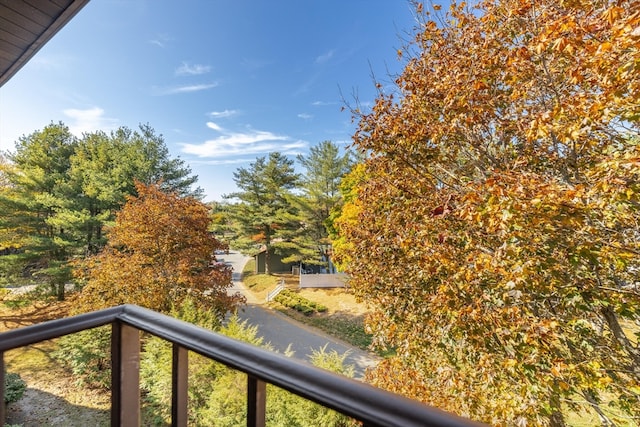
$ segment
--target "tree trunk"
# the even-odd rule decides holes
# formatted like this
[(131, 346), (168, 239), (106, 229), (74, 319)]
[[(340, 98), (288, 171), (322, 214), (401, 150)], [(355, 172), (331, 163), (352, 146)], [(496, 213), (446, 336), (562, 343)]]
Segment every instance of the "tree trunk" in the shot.
[(270, 250), (271, 250), (270, 246), (267, 246), (265, 253), (265, 274), (267, 274), (267, 275), (271, 274), (271, 270), (270, 266), (271, 262)]
[(265, 274), (269, 275), (271, 272), (271, 228), (267, 225), (264, 230), (265, 238), (265, 249), (266, 247), (265, 256)]
[(600, 310), (611, 332), (618, 343), (624, 350), (632, 360), (633, 366), (632, 371), (636, 378), (640, 378), (640, 351), (637, 346), (634, 345), (625, 334), (619, 322), (616, 314), (610, 306), (607, 306)]

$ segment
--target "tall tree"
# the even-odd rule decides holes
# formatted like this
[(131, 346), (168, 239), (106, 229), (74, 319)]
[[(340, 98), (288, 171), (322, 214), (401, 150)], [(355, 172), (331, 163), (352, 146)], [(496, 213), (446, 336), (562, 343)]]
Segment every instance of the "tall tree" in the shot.
[(108, 134), (99, 131), (85, 134), (78, 144), (72, 156), (67, 186), (60, 189), (72, 203), (66, 208), (66, 219), (74, 218), (77, 229), (86, 253), (93, 254), (100, 250), (106, 241), (102, 233), (104, 225), (113, 221), (115, 212), (122, 207), (127, 196), (135, 194), (135, 180), (148, 184), (158, 182), (164, 190), (177, 192), (182, 195), (191, 195), (200, 197), (202, 192), (200, 188), (192, 189), (198, 177), (191, 174), (190, 168), (180, 159), (169, 158), (168, 150), (161, 135), (156, 135), (154, 130), (148, 125), (141, 125), (138, 132), (122, 127)]
[(19, 249), (11, 259), (13, 272), (30, 274), (34, 272), (43, 277), (39, 279), (49, 284), (62, 300), (64, 293), (64, 284), (71, 278), (71, 271), (65, 261), (73, 254), (72, 246), (73, 234), (59, 220), (58, 213), (70, 202), (61, 195), (59, 188), (66, 181), (70, 165), (70, 157), (77, 146), (77, 140), (65, 125), (52, 123), (41, 130), (20, 138), (16, 145), (16, 151), (8, 156), (12, 164), (12, 168), (5, 171), (5, 178), (10, 184), (10, 193), (3, 194), (2, 203), (4, 208), (2, 221), (5, 225), (2, 231), (11, 233), (4, 238), (7, 245)]
[(28, 238), (24, 232), (25, 228), (29, 229), (33, 220), (32, 215), (19, 200), (19, 195), (14, 184), (12, 183), (11, 176), (15, 175), (15, 166), (9, 162), (0, 152), (0, 212), (3, 212), (0, 216), (0, 286), (11, 284), (14, 277), (21, 277), (22, 270), (23, 249), (28, 243)]
[(228, 295), (227, 291), (231, 284), (231, 272), (228, 266), (215, 262), (214, 251), (225, 246), (208, 232), (209, 220), (208, 207), (192, 197), (182, 197), (176, 193), (165, 193), (156, 185), (136, 184), (136, 196), (129, 196), (125, 205), (118, 213), (115, 224), (110, 230), (108, 244), (100, 254), (90, 257), (78, 265), (77, 276), (87, 281), (81, 296), (81, 305), (87, 309), (97, 309), (119, 304), (132, 303), (163, 312), (168, 312), (173, 308), (179, 308), (184, 300), (188, 298), (197, 304), (199, 309), (208, 310), (220, 319), (243, 300), (239, 295)]
[(322, 247), (330, 244), (329, 231), (332, 227), (332, 213), (341, 209), (342, 199), (340, 188), (341, 179), (348, 173), (352, 165), (352, 161), (350, 153), (341, 154), (338, 146), (330, 141), (324, 141), (311, 148), (308, 155), (298, 155), (297, 160), (304, 169), (300, 184), (301, 194), (293, 200), (299, 209), (300, 220), (302, 227), (296, 239), (300, 248), (299, 252), (300, 260), (307, 263), (328, 262), (323, 258), (326, 254)]
[(355, 138), (356, 146), (371, 153), (365, 164), (365, 180), (359, 184), (347, 218), (339, 224), (348, 244), (343, 246), (356, 294), (378, 307), (368, 322), (378, 345), (395, 347), (397, 355), (381, 363), (371, 378), (377, 384), (467, 416), (494, 424), (563, 426), (566, 410), (596, 411), (603, 424), (612, 425), (616, 419), (608, 408), (639, 417), (640, 349), (638, 345), (640, 298), (636, 275), (640, 265), (638, 229), (640, 222), (640, 145), (637, 138), (640, 113), (639, 33), (640, 18), (635, 1), (614, 2), (489, 0), (472, 7), (454, 3), (446, 15), (416, 4), (420, 23), (414, 43), (401, 52), (408, 62), (397, 82), (400, 96), (380, 94), (370, 114), (361, 116)]
[(226, 198), (237, 198), (241, 202), (233, 206), (233, 216), (240, 228), (241, 235), (249, 236), (252, 242), (263, 246), (266, 251), (266, 271), (268, 275), (271, 270), (271, 254), (273, 250), (286, 252), (291, 245), (282, 237), (287, 235), (291, 230), (296, 230), (299, 225), (294, 209), (290, 201), (292, 189), (296, 188), (299, 177), (294, 170), (292, 161), (278, 152), (273, 152), (267, 157), (260, 157), (247, 168), (239, 168), (234, 174), (234, 180), (240, 191), (230, 194)]

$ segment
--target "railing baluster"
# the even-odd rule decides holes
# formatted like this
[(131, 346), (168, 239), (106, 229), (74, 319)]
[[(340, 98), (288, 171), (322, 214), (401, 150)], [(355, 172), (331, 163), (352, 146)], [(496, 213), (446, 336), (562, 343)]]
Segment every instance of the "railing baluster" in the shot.
[(173, 342), (172, 373), (172, 426), (177, 427), (187, 427), (188, 418), (188, 350)]
[(266, 383), (250, 375), (247, 375), (248, 380), (247, 389), (247, 427), (265, 427), (266, 421)]
[(0, 425), (4, 426), (6, 419), (5, 394), (5, 369), (4, 352), (0, 352)]
[(141, 422), (140, 409), (139, 367), (140, 355), (140, 333), (138, 329), (117, 321), (112, 323), (112, 341), (111, 346), (112, 368), (112, 394), (111, 423), (112, 427), (139, 427)]

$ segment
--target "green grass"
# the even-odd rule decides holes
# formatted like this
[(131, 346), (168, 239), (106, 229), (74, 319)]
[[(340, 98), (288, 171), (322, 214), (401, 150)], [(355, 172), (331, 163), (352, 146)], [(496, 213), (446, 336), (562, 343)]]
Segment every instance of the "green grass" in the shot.
[(258, 299), (262, 300), (266, 299), (268, 292), (274, 289), (280, 281), (280, 278), (276, 276), (263, 274), (255, 274), (255, 260), (251, 259), (246, 264), (242, 272), (243, 276), (242, 280), (244, 284)]
[(255, 260), (256, 259), (252, 258), (247, 261), (247, 262), (243, 268), (242, 274), (243, 280), (244, 281), (249, 276), (253, 275), (255, 270)]

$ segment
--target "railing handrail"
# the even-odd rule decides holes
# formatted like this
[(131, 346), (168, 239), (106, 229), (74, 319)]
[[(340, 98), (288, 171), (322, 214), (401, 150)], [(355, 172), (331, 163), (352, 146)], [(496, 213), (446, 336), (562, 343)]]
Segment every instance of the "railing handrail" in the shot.
[(16, 348), (111, 323), (119, 322), (147, 332), (243, 372), (259, 380), (272, 384), (327, 407), (364, 422), (365, 426), (475, 426), (482, 425), (466, 419), (352, 379), (318, 368), (314, 366), (256, 346), (233, 339), (175, 318), (133, 305), (123, 305), (103, 310), (42, 323), (0, 333), (0, 353)]
[(268, 292), (266, 299), (267, 303), (273, 300), (281, 291), (285, 289), (284, 278), (272, 291)]

